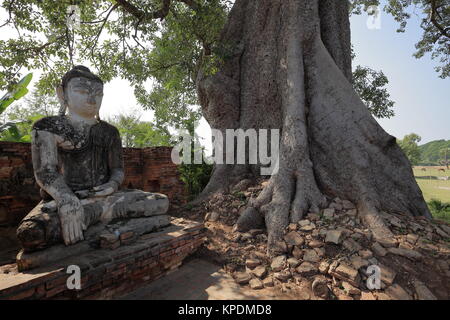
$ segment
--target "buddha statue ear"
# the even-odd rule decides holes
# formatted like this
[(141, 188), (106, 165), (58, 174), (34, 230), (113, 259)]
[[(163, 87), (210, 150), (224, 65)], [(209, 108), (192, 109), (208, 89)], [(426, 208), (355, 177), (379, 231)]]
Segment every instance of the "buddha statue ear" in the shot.
[(64, 90), (61, 84), (56, 89), (56, 93), (60, 104), (59, 115), (65, 115), (66, 110), (67, 108), (67, 104), (64, 95)]

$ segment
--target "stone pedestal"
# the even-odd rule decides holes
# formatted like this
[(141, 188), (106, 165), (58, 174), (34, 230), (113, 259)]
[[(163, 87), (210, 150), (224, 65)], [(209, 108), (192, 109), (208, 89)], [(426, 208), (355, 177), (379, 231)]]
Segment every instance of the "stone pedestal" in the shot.
[[(205, 231), (203, 224), (179, 218), (172, 220), (170, 225), (157, 232), (135, 236), (135, 240), (129, 243), (124, 243), (115, 249), (100, 248), (96, 249), (85, 245), (79, 247), (76, 253), (52, 264), (26, 271), (19, 271), (16, 264), (0, 266), (0, 299), (9, 299), (13, 300), (22, 299), (108, 299), (127, 293), (160, 277), (180, 266), (183, 260), (198, 249), (204, 241)], [(67, 278), (72, 275), (67, 273), (67, 268), (72, 265), (78, 266), (81, 271), (81, 290), (70, 290), (67, 286)], [(22, 254), (22, 263), (34, 263), (29, 261), (37, 261), (28, 256)], [(52, 259), (48, 253), (45, 259)], [(123, 240), (130, 239), (128, 234)], [(45, 260), (44, 256), (40, 256), (41, 261)]]

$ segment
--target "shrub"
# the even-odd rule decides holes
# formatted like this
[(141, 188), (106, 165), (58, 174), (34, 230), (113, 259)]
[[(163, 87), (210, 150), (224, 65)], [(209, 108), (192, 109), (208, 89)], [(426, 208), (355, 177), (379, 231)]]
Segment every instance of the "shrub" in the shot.
[(450, 203), (445, 203), (440, 200), (436, 199), (432, 199), (427, 203), (430, 210), (432, 214), (434, 219), (438, 219), (450, 222)]

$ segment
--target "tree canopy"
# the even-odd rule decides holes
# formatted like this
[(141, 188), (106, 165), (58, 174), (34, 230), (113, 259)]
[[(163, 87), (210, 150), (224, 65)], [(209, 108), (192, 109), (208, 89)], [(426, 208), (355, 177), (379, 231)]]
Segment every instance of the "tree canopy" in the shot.
[(170, 136), (169, 132), (163, 129), (156, 128), (152, 123), (140, 120), (140, 115), (129, 115), (121, 114), (106, 120), (119, 130), (123, 147), (132, 148), (140, 148), (156, 146), (167, 146), (171, 145)]
[[(41, 69), (43, 73), (37, 84), (37, 89), (44, 94), (53, 94), (53, 89), (63, 73), (75, 63), (87, 63), (97, 70), (101, 78), (107, 81), (119, 77), (129, 80), (135, 91), (138, 102), (145, 108), (154, 110), (157, 126), (174, 126), (189, 120), (194, 113), (196, 120), (201, 116), (199, 110), (191, 106), (198, 103), (195, 88), (197, 74), (201, 67), (205, 72), (215, 73), (219, 62), (229, 58), (229, 44), (219, 42), (219, 37), (234, 0), (127, 0), (51, 1), (33, 0), (27, 1), (3, 0), (0, 5), (6, 13), (6, 20), (0, 23), (0, 27), (17, 31), (17, 36), (0, 41), (0, 89), (4, 89), (18, 80), (24, 69)], [(442, 59), (439, 70), (443, 78), (449, 75), (449, 0), (390, 0), (385, 7), (386, 11), (393, 15), (400, 24), (400, 31), (404, 30), (412, 8), (420, 8), (423, 18), (422, 26), (424, 33), (417, 46), (416, 57), (422, 56), (427, 52), (432, 52), (433, 57)], [(392, 117), (392, 107), (384, 89), (387, 79), (382, 73), (360, 67), (355, 70), (355, 88), (376, 117)], [(78, 5), (81, 22), (78, 27), (66, 22), (68, 5)], [(352, 0), (350, 13), (357, 14), (370, 4), (379, 4), (380, 1), (366, 0)]]
[[(445, 153), (445, 149), (450, 149), (450, 140), (446, 140), (442, 139), (443, 140), (439, 140), (431, 141), (418, 147), (421, 152), (421, 161), (422, 163), (438, 165), (440, 160), (444, 160)], [(447, 157), (450, 158), (450, 150)]]
[(421, 153), (418, 144), (421, 140), (420, 136), (414, 133), (405, 136), (402, 140), (398, 141), (399, 146), (400, 146), (408, 158), (412, 166), (413, 165), (417, 165), (419, 162), (421, 158)]

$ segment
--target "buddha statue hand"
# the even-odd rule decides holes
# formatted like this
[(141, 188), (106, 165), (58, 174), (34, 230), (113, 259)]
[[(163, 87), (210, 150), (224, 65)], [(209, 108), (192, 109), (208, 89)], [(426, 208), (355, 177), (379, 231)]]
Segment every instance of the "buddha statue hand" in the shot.
[(119, 186), (117, 182), (110, 180), (110, 181), (106, 183), (99, 186), (93, 188), (94, 192), (93, 196), (95, 197), (99, 197), (111, 195), (117, 191)]
[(58, 215), (60, 216), (62, 236), (65, 244), (68, 245), (74, 244), (80, 241), (84, 240), (83, 231), (87, 229), (87, 227), (84, 222), (84, 210), (80, 200), (76, 196), (72, 195), (74, 196), (69, 196), (62, 201), (58, 203)]

